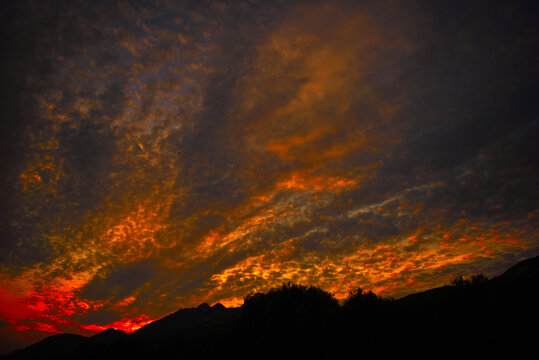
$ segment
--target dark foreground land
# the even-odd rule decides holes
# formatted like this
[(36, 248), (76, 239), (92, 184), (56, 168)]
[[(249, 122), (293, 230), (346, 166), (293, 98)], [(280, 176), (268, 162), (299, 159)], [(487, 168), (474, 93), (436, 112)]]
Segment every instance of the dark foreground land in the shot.
[(382, 299), (371, 293), (356, 291), (341, 306), (331, 295), (318, 288), (287, 284), (263, 294), (247, 295), (243, 307), (228, 309), (219, 304), (210, 307), (205, 303), (196, 308), (184, 309), (148, 325), (129, 335), (117, 330), (109, 329), (90, 338), (69, 334), (54, 335), (25, 349), (6, 355), (2, 359), (272, 359), (296, 359), (417, 358), (536, 358), (539, 337), (539, 256), (517, 264), (502, 275), (491, 280), (479, 275), (466, 280), (458, 278), (450, 285), (415, 294), (396, 300)]

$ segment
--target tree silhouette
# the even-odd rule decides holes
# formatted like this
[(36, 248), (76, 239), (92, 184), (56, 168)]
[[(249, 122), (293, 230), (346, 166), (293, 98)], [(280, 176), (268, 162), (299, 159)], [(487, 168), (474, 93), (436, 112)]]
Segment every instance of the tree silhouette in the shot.
[(288, 358), (293, 357), (302, 358), (306, 357), (319, 358), (321, 354), (329, 353), (331, 347), (331, 331), (335, 328), (339, 306), (338, 301), (329, 293), (319, 288), (312, 286), (308, 287), (301, 285), (286, 283), (279, 287), (273, 288), (266, 293), (251, 293), (246, 296), (242, 308), (242, 318), (248, 342), (253, 348), (281, 349), (279, 354), (266, 354), (270, 358), (282, 358), (282, 354), (286, 354)]
[(455, 287), (476, 286), (477, 286), (488, 283), (488, 278), (484, 275), (481, 272), (480, 274), (472, 275), (469, 279), (465, 279), (462, 275), (457, 276), (456, 278), (452, 280), (450, 285)]

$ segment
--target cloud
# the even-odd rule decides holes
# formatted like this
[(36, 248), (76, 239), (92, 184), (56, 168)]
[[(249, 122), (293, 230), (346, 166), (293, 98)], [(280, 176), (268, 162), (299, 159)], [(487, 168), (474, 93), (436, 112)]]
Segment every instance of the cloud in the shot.
[(537, 250), (537, 163), (534, 155), (537, 133), (537, 112), (535, 106), (537, 44), (532, 4), (423, 4), (394, 1), (373, 4), (352, 2), (158, 2), (152, 5), (127, 2), (57, 6), (53, 3), (25, 1), (5, 6), (11, 15), (3, 25), (6, 35), (3, 45), (6, 94), (2, 101), (2, 198), (1, 282), (5, 302), (21, 316), (5, 317), (12, 328), (40, 331), (47, 328), (95, 331), (114, 323), (129, 330), (181, 307), (220, 301), (237, 306), (245, 294), (290, 281), (320, 286), (342, 298), (357, 285), (393, 297), (447, 283), (454, 275), (481, 271), (491, 276)]
[(112, 300), (125, 298), (138, 288), (143, 285), (157, 275), (158, 271), (158, 265), (153, 260), (145, 260), (140, 262), (130, 263), (112, 271), (104, 277), (96, 276), (87, 284), (81, 289), (80, 294), (83, 298), (90, 300)]
[(122, 312), (117, 310), (107, 309), (98, 309), (98, 310), (90, 312), (80, 319), (80, 323), (85, 324), (95, 324), (100, 326), (104, 326), (112, 323), (122, 318)]

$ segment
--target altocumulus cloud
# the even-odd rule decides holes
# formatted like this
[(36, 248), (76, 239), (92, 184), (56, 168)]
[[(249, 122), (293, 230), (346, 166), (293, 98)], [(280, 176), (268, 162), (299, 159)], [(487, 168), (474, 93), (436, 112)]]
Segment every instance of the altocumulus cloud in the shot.
[(537, 118), (538, 49), (534, 2), (484, 2), (445, 4), (428, 2), (276, 1), (215, 2), (129, 1), (87, 3), (22, 1), (2, 4), (3, 59), (2, 140), (0, 317), (5, 349), (55, 332), (68, 331), (88, 334), (112, 325), (129, 331), (184, 306), (193, 306), (202, 302), (240, 305), (244, 295), (289, 281), (320, 286), (341, 298), (358, 285), (384, 295), (399, 296), (446, 283), (456, 275), (482, 272), (493, 277), (515, 261), (537, 254)]

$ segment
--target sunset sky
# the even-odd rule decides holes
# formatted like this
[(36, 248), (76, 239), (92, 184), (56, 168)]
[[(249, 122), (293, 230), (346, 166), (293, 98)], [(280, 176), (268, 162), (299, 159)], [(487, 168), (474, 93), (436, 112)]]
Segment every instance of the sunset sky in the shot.
[(456, 276), (480, 273), (493, 278), (518, 261), (539, 254), (539, 163), (538, 159), (539, 101), (538, 1), (530, 1), (90, 1), (3, 1), (1, 7), (2, 40), (0, 278), (0, 354), (59, 332), (90, 335), (110, 327), (131, 331), (181, 308), (205, 303), (239, 307), (248, 292), (265, 291), (286, 282), (318, 286), (341, 299), (358, 287), (395, 298), (448, 283)]

